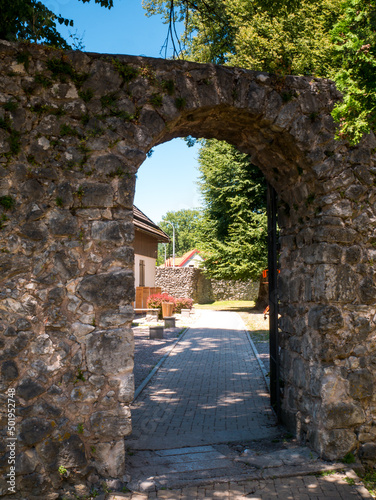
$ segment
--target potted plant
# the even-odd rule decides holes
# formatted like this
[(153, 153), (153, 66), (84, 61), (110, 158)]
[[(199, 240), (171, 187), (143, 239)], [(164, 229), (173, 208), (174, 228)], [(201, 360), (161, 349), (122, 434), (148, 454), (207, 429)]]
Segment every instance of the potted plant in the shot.
[[(147, 301), (147, 307), (150, 309), (159, 309), (159, 320), (167, 316), (168, 317), (172, 316), (173, 312), (174, 312), (175, 300), (174, 298), (166, 293), (160, 294), (154, 294), (150, 295)], [(168, 304), (166, 309), (166, 305), (163, 304)]]

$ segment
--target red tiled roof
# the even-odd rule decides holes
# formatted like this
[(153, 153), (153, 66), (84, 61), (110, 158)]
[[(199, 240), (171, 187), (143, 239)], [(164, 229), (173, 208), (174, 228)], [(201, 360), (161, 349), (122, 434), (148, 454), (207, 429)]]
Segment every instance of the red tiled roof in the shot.
[[(193, 249), (193, 250), (186, 252), (183, 256), (179, 257), (175, 257), (175, 267), (181, 267), (191, 258), (197, 253), (199, 253), (198, 249)], [(159, 267), (173, 267), (173, 259), (171, 256), (170, 258), (166, 260), (165, 264), (164, 264)]]
[(156, 238), (160, 242), (169, 242), (170, 240), (169, 236), (152, 221), (140, 210), (135, 206), (133, 204), (133, 219), (135, 228), (145, 233), (150, 234)]

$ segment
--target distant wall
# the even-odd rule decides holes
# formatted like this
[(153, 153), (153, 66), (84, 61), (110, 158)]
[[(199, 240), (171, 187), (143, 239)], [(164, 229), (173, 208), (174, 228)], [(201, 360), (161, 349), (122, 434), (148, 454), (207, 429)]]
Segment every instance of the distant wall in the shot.
[(216, 280), (212, 279), (211, 282), (213, 293), (215, 300), (252, 300), (256, 301), (258, 296), (259, 286), (259, 282), (246, 281), (246, 282), (231, 280)]
[(157, 268), (155, 285), (160, 287), (165, 291), (176, 297), (181, 296), (192, 298), (195, 302), (202, 303), (207, 303), (216, 300), (257, 300), (259, 284), (254, 282), (249, 282), (217, 280), (207, 278), (200, 269), (192, 268)]

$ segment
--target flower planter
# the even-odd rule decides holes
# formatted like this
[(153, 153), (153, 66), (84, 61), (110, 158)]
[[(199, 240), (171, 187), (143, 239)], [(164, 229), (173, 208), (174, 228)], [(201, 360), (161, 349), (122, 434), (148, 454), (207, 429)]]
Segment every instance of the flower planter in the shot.
[(163, 339), (164, 335), (164, 327), (162, 326), (149, 326), (149, 338), (152, 339)]
[(171, 317), (173, 313), (174, 304), (172, 303), (166, 302), (162, 302), (162, 316), (163, 318), (167, 317)]

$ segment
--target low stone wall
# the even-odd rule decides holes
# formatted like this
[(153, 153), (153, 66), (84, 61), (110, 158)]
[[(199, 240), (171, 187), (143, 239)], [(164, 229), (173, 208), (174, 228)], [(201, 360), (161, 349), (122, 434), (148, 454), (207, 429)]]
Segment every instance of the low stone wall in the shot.
[(155, 283), (157, 287), (161, 287), (162, 292), (166, 292), (176, 297), (185, 297), (192, 298), (194, 302), (203, 303), (207, 303), (213, 301), (211, 285), (210, 280), (204, 276), (201, 270), (194, 268), (157, 268)]
[(215, 300), (252, 300), (256, 301), (258, 296), (259, 288), (259, 283), (250, 281), (245, 282), (232, 280), (233, 281), (223, 280), (216, 280), (212, 279), (211, 282), (212, 289)]
[(161, 287), (163, 292), (164, 291), (176, 297), (187, 297), (191, 298), (198, 303), (208, 303), (217, 300), (256, 300), (258, 295), (259, 284), (254, 282), (249, 282), (217, 280), (207, 278), (200, 269), (192, 268), (157, 268), (156, 273), (156, 286)]

